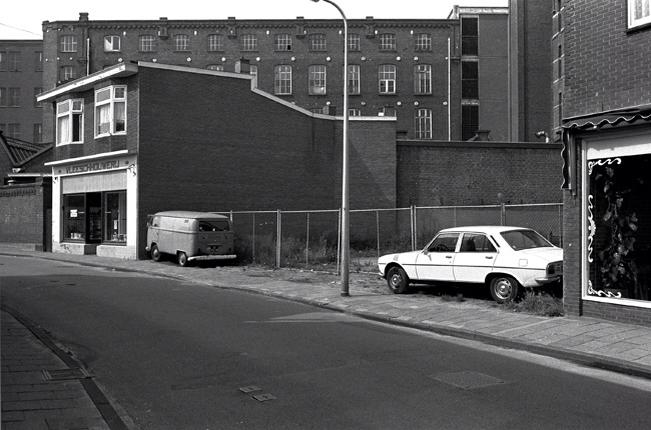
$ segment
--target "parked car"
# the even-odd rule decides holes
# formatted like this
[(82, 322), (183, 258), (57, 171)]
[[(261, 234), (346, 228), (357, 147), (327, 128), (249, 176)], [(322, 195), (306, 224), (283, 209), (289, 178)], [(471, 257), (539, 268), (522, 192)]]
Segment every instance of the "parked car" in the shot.
[(485, 284), (489, 288), (492, 298), (500, 304), (515, 299), (522, 288), (538, 287), (555, 282), (562, 282), (562, 249), (555, 246), (534, 230), (526, 228), (501, 226), (472, 226), (443, 229), (420, 251), (398, 253), (381, 256), (378, 260), (379, 273), (386, 279), (389, 287), (395, 293), (404, 293), (411, 283), (423, 283), (441, 281)]
[(232, 231), (230, 219), (225, 216), (208, 212), (176, 211), (164, 211), (148, 216), (147, 244), (145, 249), (154, 261), (159, 261), (164, 254), (174, 255), (181, 266), (185, 266), (193, 261), (204, 260), (232, 260), (236, 258), (234, 251), (234, 235)]

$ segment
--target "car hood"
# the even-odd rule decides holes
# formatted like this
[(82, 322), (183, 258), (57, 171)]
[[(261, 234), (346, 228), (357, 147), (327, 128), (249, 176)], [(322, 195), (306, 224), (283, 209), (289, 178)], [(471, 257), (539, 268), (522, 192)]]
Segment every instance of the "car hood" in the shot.
[(563, 257), (563, 249), (556, 247), (549, 247), (545, 248), (534, 248), (522, 250), (515, 252), (520, 256), (546, 264), (552, 262), (558, 261), (562, 261)]
[(387, 264), (394, 261), (400, 263), (407, 263), (411, 262), (412, 263), (416, 260), (416, 256), (423, 251), (414, 251), (398, 253), (384, 255), (378, 258), (378, 264)]

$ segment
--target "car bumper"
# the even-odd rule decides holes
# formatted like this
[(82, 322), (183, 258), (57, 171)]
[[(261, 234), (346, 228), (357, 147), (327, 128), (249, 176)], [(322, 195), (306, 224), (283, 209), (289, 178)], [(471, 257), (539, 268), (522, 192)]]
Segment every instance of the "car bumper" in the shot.
[(533, 279), (539, 285), (545, 285), (553, 283), (560, 282), (562, 279), (562, 275), (556, 275), (552, 276), (547, 276)]
[(237, 258), (238, 257), (234, 254), (225, 254), (221, 255), (204, 255), (188, 257), (188, 261), (201, 261), (222, 260), (232, 260)]

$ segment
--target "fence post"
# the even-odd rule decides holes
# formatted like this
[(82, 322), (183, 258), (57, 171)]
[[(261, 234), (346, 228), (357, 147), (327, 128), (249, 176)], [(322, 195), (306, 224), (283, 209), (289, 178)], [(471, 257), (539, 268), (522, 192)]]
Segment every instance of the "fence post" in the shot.
[(310, 229), (310, 214), (308, 211), (306, 214), (306, 240), (305, 257), (306, 265), (310, 264), (309, 263), (309, 249)]
[(337, 245), (336, 268), (336, 272), (339, 276), (340, 272), (340, 267), (341, 245), (341, 235), (342, 213), (342, 208), (339, 208), (338, 214), (337, 229)]
[(281, 219), (282, 215), (281, 214), (281, 210), (277, 209), (276, 225), (277, 229), (276, 234), (276, 268), (281, 268), (281, 244), (282, 230)]
[(256, 232), (256, 228), (255, 213), (253, 213), (252, 216), (252, 260), (254, 264), (255, 262), (255, 250)]
[(502, 226), (506, 225), (506, 207), (504, 203), (501, 203), (500, 221)]
[(378, 259), (380, 256), (380, 232), (379, 215), (379, 211), (377, 210), (375, 211), (376, 215), (376, 234), (377, 254)]

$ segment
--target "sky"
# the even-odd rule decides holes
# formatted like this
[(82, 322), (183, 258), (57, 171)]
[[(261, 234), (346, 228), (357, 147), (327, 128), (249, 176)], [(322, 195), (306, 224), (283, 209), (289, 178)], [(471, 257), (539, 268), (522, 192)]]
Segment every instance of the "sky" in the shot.
[[(231, 16), (241, 19), (293, 19), (300, 15), (308, 19), (337, 19), (341, 16), (333, 6), (322, 1), (318, 3), (308, 0), (208, 0), (198, 1), (160, 0), (156, 1), (118, 0), (104, 1), (72, 0), (60, 1), (5, 0), (0, 15), (0, 39), (42, 39), (42, 21), (78, 21), (79, 12), (89, 12), (89, 20), (156, 20), (160, 17), (166, 17), (171, 20), (180, 19), (225, 19)], [(446, 19), (454, 5), (467, 6), (489, 6), (506, 7), (509, 0), (335, 0), (348, 19), (360, 19), (370, 16), (377, 18), (417, 18)]]

